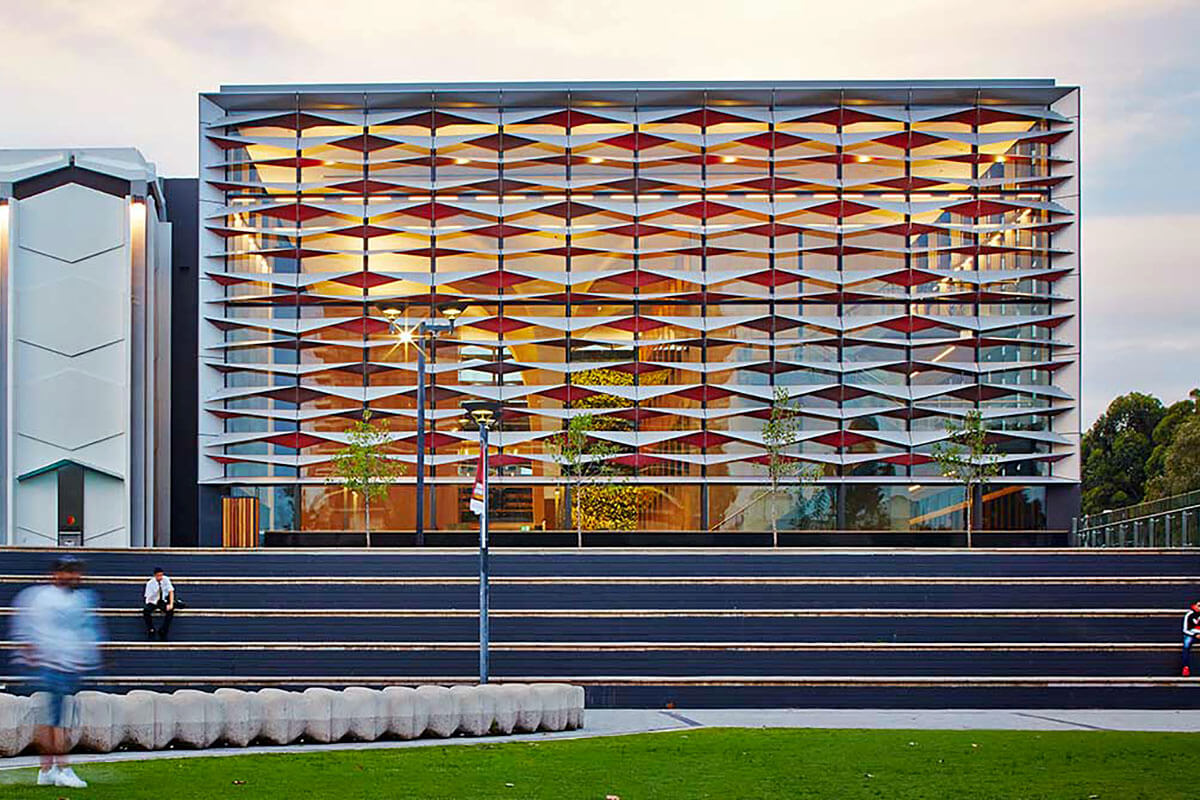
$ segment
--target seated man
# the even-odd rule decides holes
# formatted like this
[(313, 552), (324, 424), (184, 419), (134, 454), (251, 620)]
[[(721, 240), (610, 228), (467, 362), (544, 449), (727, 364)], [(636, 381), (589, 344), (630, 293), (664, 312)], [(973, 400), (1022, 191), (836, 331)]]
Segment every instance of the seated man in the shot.
[[(165, 641), (168, 636), (169, 629), (175, 609), (175, 592), (172, 582), (165, 574), (161, 567), (156, 567), (151, 578), (147, 580), (144, 589), (144, 600), (143, 615), (148, 639)], [(165, 614), (161, 627), (156, 631), (153, 618), (154, 612), (160, 610)]]
[(1190, 677), (1190, 650), (1195, 639), (1200, 636), (1200, 600), (1192, 604), (1189, 610), (1185, 614), (1183, 621), (1183, 632), (1182, 669), (1181, 673), (1183, 677)]

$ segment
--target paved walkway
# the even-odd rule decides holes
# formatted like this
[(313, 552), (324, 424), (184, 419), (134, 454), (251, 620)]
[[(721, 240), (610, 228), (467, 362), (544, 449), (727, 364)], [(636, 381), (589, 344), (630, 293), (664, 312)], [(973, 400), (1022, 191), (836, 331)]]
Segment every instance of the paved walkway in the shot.
[[(71, 757), (77, 763), (304, 752), (474, 745), (482, 742), (511, 741), (546, 741), (711, 727), (973, 730), (1096, 730), (1200, 732), (1200, 710), (921, 710), (819, 709), (699, 709), (695, 710), (601, 709), (586, 711), (585, 729), (555, 733), (523, 734), (504, 737), (483, 737), (311, 745), (271, 746), (199, 750), (131, 751), (106, 754), (79, 754)], [(34, 756), (0, 759), (0, 771), (34, 767), (38, 762)]]

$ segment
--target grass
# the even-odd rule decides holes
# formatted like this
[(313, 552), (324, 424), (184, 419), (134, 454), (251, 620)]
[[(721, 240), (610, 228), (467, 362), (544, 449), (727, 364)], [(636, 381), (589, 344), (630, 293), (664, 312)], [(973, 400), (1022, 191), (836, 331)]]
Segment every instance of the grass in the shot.
[(564, 741), (492, 743), (482, 745), (160, 760), (79, 766), (78, 773), (92, 784), (86, 791), (33, 787), (33, 770), (0, 772), (0, 798), (22, 798), (214, 800), (220, 798), (334, 800), (368, 798), (408, 798), (601, 800), (612, 794), (624, 800), (676, 800), (776, 798), (886, 798), (897, 800), (913, 798), (1007, 798), (1067, 800), (1165, 800), (1200, 797), (1200, 734), (1074, 732), (696, 729), (692, 731)]

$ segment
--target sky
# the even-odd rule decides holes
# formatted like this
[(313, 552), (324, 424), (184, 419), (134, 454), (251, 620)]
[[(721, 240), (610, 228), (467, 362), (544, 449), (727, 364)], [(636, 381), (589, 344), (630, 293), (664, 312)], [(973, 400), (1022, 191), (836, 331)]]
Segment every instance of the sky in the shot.
[(1082, 87), (1083, 419), (1089, 425), (1112, 398), (1127, 391), (1146, 391), (1172, 403), (1200, 384), (1200, 61), (1200, 3), (1195, 0), (1010, 0), (982, 3), (923, 0), (782, 1), (542, 0), (161, 0), (0, 0), (0, 147), (137, 146), (166, 177), (196, 175), (197, 94), (230, 83), (506, 81), (511, 80), (794, 80), (1047, 77)]

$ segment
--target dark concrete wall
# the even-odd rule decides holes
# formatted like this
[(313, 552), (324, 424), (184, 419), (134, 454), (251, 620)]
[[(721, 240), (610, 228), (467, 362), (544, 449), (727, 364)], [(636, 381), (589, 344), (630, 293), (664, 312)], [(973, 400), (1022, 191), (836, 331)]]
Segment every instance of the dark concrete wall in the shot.
[(198, 215), (198, 180), (193, 177), (163, 180), (168, 220), (172, 225), (171, 374), (171, 498), (169, 543), (177, 548), (200, 545), (197, 507), (198, 411), (198, 321), (199, 314)]

